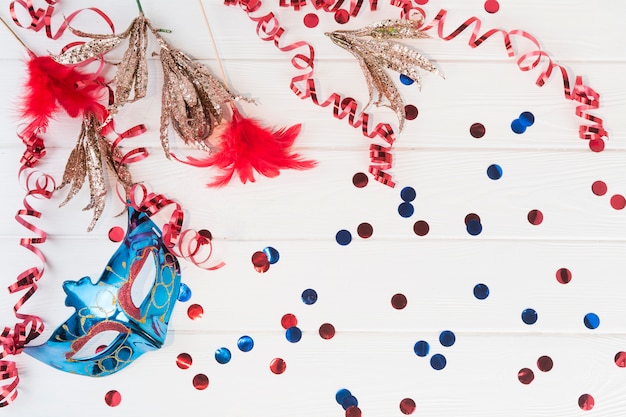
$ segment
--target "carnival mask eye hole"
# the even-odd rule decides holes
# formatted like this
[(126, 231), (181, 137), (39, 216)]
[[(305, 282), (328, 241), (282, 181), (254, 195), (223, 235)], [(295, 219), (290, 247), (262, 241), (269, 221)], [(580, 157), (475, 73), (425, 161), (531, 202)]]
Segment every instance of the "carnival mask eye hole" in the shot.
[(140, 269), (134, 279), (131, 288), (131, 299), (134, 305), (138, 307), (149, 297), (155, 282), (157, 270), (156, 269), (156, 260), (154, 255), (154, 251), (150, 250), (144, 252), (143, 258), (135, 260)]
[(81, 360), (90, 359), (95, 357), (107, 349), (121, 333), (119, 331), (111, 330), (105, 330), (107, 331), (102, 331), (90, 337), (88, 341), (74, 353), (70, 356), (73, 360)]

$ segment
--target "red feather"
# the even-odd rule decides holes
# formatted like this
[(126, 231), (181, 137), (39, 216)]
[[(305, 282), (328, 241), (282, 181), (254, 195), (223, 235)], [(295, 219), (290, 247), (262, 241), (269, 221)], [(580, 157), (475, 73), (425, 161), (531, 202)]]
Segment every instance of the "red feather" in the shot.
[(24, 132), (46, 131), (50, 118), (62, 108), (70, 117), (76, 117), (87, 112), (93, 112), (102, 122), (106, 117), (106, 110), (97, 100), (102, 97), (104, 79), (93, 74), (81, 72), (70, 66), (65, 66), (54, 61), (51, 57), (31, 55), (31, 59), (27, 62), (28, 70), (28, 79), (25, 85), (26, 89), (21, 108), (22, 115), (29, 123)]
[(256, 120), (248, 118), (242, 116), (234, 105), (232, 119), (225, 128), (221, 135), (220, 150), (201, 162), (203, 166), (216, 166), (224, 172), (207, 186), (226, 186), (236, 172), (244, 185), (248, 181), (255, 182), (254, 170), (267, 177), (275, 177), (279, 175), (281, 169), (294, 169), (303, 170), (313, 168), (317, 162), (310, 160), (304, 160), (296, 153), (292, 153), (290, 149), (299, 133), (301, 128), (300, 124), (287, 128), (282, 128), (274, 132), (261, 126)]

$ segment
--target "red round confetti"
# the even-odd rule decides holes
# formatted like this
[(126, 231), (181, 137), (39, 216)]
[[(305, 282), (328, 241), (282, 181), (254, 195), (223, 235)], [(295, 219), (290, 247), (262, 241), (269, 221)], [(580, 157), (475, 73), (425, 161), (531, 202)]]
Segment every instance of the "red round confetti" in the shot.
[(312, 13), (308, 13), (310, 14), (306, 14), (303, 21), (304, 21), (304, 25), (308, 28), (315, 28), (319, 23), (319, 18), (316, 14)]
[(556, 273), (556, 278), (558, 282), (562, 284), (566, 284), (570, 282), (572, 278), (572, 274), (570, 270), (566, 268), (560, 268)]
[(351, 406), (346, 409), (345, 414), (346, 417), (361, 417), (362, 415), (362, 411), (356, 406)]
[(595, 181), (592, 185), (592, 191), (595, 195), (600, 196), (602, 196), (606, 194), (608, 190), (608, 188), (605, 182), (598, 180), (599, 181)]
[(618, 367), (625, 368), (626, 366), (626, 352), (622, 351), (621, 351), (617, 353), (614, 358), (615, 362)]
[(258, 273), (263, 273), (269, 270), (270, 264), (269, 260), (266, 253), (262, 251), (258, 251), (253, 254), (251, 259), (255, 269)]
[(405, 308), (407, 304), (407, 299), (405, 295), (400, 293), (396, 293), (398, 294), (393, 295), (391, 299), (391, 303), (393, 308), (400, 310)]
[(198, 234), (209, 241), (213, 240), (212, 239), (212, 234), (209, 230), (203, 229), (198, 231)]
[(419, 236), (424, 236), (428, 234), (429, 232), (429, 225), (426, 221), (420, 220), (415, 223), (413, 227), (414, 233)]
[(470, 213), (465, 217), (464, 222), (466, 226), (467, 226), (470, 221), (475, 220), (479, 222), (481, 221), (479, 216), (477, 214), (473, 213)]
[(539, 210), (533, 209), (535, 210), (532, 210), (528, 213), (527, 218), (530, 224), (534, 225), (538, 225), (542, 223), (543, 219), (543, 213)]
[(406, 105), (404, 109), (405, 111), (405, 118), (408, 120), (413, 120), (417, 118), (418, 114), (418, 110), (416, 106), (412, 105)]
[(332, 324), (328, 323), (325, 323), (321, 325), (319, 329), (319, 333), (322, 338), (326, 340), (332, 339), (334, 337), (335, 333), (335, 328)]
[(412, 414), (416, 409), (416, 404), (414, 400), (410, 398), (404, 398), (400, 403), (400, 410), (403, 414), (408, 415)]
[(589, 141), (589, 148), (594, 152), (599, 152), (603, 151), (605, 147), (605, 143), (604, 140), (600, 139), (593, 139)]
[(344, 9), (340, 9), (335, 12), (335, 13), (334, 17), (336, 22), (340, 24), (344, 24), (348, 22), (350, 17), (348, 11)]
[(203, 308), (201, 305), (197, 304), (193, 304), (189, 306), (187, 313), (189, 318), (193, 320), (196, 320), (202, 318), (204, 313)]
[(531, 383), (534, 379), (534, 374), (532, 370), (528, 368), (522, 368), (518, 373), (518, 378), (521, 383), (526, 385)]
[(553, 367), (553, 360), (548, 356), (541, 356), (537, 361), (537, 366), (540, 371), (545, 372), (549, 372)]
[(429, 0), (415, 0), (415, 3), (419, 5), (423, 5), (427, 4)]
[(486, 131), (485, 127), (483, 124), (479, 123), (475, 123), (470, 126), (470, 134), (475, 138), (481, 138), (485, 135)]
[(121, 394), (116, 390), (109, 390), (105, 395), (105, 401), (107, 405), (111, 407), (115, 407), (119, 405), (121, 402)]
[(622, 210), (625, 206), (626, 208), (626, 199), (621, 194), (617, 194), (612, 196), (610, 202), (612, 207), (617, 210)]
[(584, 394), (579, 397), (578, 402), (579, 407), (583, 410), (586, 411), (593, 409), (595, 402), (594, 398), (589, 394)]
[(279, 374), (283, 374), (286, 369), (286, 363), (283, 359), (279, 358), (276, 358), (272, 360), (270, 364), (270, 368), (271, 372), (278, 375)]
[(209, 380), (207, 376), (204, 374), (198, 374), (194, 376), (193, 381), (193, 386), (198, 390), (203, 390), (207, 388), (209, 384)]
[(495, 13), (499, 11), (500, 6), (497, 0), (487, 0), (484, 5), (485, 10), (489, 13)]
[(373, 233), (373, 227), (368, 223), (361, 223), (357, 228), (357, 232), (360, 237), (365, 239), (371, 237)]
[(181, 369), (187, 369), (191, 366), (193, 361), (191, 356), (187, 353), (182, 353), (177, 356), (176, 361), (176, 365)]
[(118, 226), (116, 226), (111, 228), (108, 234), (109, 239), (113, 242), (121, 242), (124, 238), (125, 234), (124, 229)]
[(281, 326), (285, 329), (286, 329), (297, 326), (298, 322), (298, 321), (295, 315), (289, 313), (284, 315), (281, 319)]
[(360, 188), (361, 188), (365, 187), (368, 183), (368, 177), (365, 173), (359, 172), (354, 175), (352, 181), (355, 187)]

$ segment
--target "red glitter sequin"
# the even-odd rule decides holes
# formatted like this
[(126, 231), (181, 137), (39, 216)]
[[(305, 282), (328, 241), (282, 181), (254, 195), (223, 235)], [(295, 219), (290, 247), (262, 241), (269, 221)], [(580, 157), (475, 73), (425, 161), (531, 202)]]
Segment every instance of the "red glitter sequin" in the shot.
[(528, 368), (522, 368), (518, 373), (518, 378), (521, 383), (526, 385), (531, 383), (534, 379), (534, 374), (532, 370)]
[(258, 251), (253, 254), (251, 259), (255, 269), (258, 273), (263, 273), (269, 270), (270, 264), (269, 260), (266, 253), (262, 251)]
[(415, 223), (413, 227), (414, 233), (419, 236), (424, 236), (428, 234), (429, 232), (429, 225), (426, 221), (420, 220)]
[(591, 139), (589, 142), (589, 148), (594, 152), (599, 152), (603, 151), (605, 147), (605, 143), (604, 140), (600, 139)]
[(319, 330), (319, 334), (323, 339), (328, 340), (333, 338), (335, 334), (335, 328), (332, 324), (328, 323), (325, 323), (320, 326)]
[(610, 202), (612, 207), (617, 210), (622, 210), (625, 206), (626, 208), (626, 199), (621, 194), (617, 194), (613, 196), (612, 195)]
[(393, 308), (400, 310), (405, 308), (407, 304), (407, 299), (405, 295), (400, 293), (396, 293), (398, 294), (393, 295), (391, 299), (391, 303)]
[(400, 403), (400, 410), (403, 414), (408, 415), (412, 414), (416, 409), (416, 404), (414, 400), (410, 398), (404, 398)]
[(363, 188), (367, 185), (369, 180), (366, 174), (361, 172), (354, 174), (352, 181), (355, 187), (359, 188)]
[(423, 5), (427, 4), (429, 0), (415, 0), (415, 3), (419, 5)]
[(464, 220), (465, 225), (467, 226), (468, 223), (473, 220), (477, 220), (479, 222), (481, 221), (480, 216), (474, 213), (471, 213), (467, 215)]
[(553, 360), (548, 356), (541, 356), (537, 361), (537, 366), (540, 371), (545, 372), (549, 372), (553, 367)]
[(305, 15), (304, 20), (303, 18), (304, 25), (308, 28), (315, 28), (319, 23), (319, 18), (316, 14), (312, 13), (308, 13), (310, 14)]
[(528, 213), (527, 218), (530, 224), (534, 225), (538, 225), (542, 223), (543, 219), (543, 213), (539, 210), (533, 209), (535, 210), (532, 210)]
[(289, 313), (284, 315), (281, 319), (281, 326), (285, 329), (286, 329), (297, 326), (298, 322), (298, 321), (295, 315)]
[(279, 358), (276, 358), (272, 360), (270, 364), (270, 368), (271, 372), (278, 375), (284, 373), (286, 369), (286, 363), (283, 359)]
[(207, 376), (204, 374), (198, 374), (194, 376), (193, 381), (193, 386), (198, 390), (203, 390), (207, 388), (209, 384), (209, 380)]
[(626, 366), (626, 352), (622, 351), (621, 351), (617, 353), (614, 358), (615, 362), (618, 367), (625, 368)]
[(198, 304), (193, 304), (189, 306), (187, 313), (190, 319), (195, 320), (202, 318), (204, 312), (202, 306)]
[(406, 105), (404, 109), (405, 111), (405, 118), (408, 120), (413, 120), (417, 118), (418, 114), (418, 110), (416, 106), (412, 105)]
[(599, 181), (595, 181), (592, 185), (592, 191), (595, 195), (600, 196), (602, 196), (606, 194), (608, 190), (608, 188), (605, 182), (598, 180)]
[(593, 409), (595, 402), (594, 398), (589, 394), (584, 394), (579, 397), (578, 402), (579, 407), (583, 410), (586, 411)]
[(340, 9), (335, 12), (335, 13), (334, 17), (336, 22), (340, 24), (344, 24), (348, 22), (350, 17), (348, 11), (344, 9)]
[(116, 243), (120, 242), (124, 239), (125, 233), (124, 229), (118, 226), (114, 226), (116, 227), (112, 227), (109, 231), (108, 236), (111, 241)]
[(556, 273), (556, 278), (558, 282), (562, 284), (566, 284), (570, 282), (572, 278), (572, 274), (570, 270), (566, 268), (560, 268)]
[(109, 390), (105, 395), (105, 402), (108, 406), (113, 407), (114, 407), (118, 406), (121, 402), (121, 394), (116, 390)]
[(176, 361), (176, 365), (181, 369), (189, 369), (192, 364), (192, 356), (187, 353), (182, 353), (177, 356)]
[(345, 414), (346, 417), (361, 417), (362, 415), (362, 413), (360, 409), (356, 406), (351, 406), (346, 409)]
[(373, 232), (373, 227), (368, 223), (361, 223), (357, 228), (357, 232), (360, 237), (366, 239), (372, 236)]
[(483, 124), (479, 123), (475, 123), (471, 125), (470, 130), (470, 134), (475, 138), (481, 138), (485, 135), (486, 131), (485, 127)]
[(485, 10), (489, 13), (495, 13), (499, 11), (500, 6), (497, 0), (487, 0), (484, 5)]

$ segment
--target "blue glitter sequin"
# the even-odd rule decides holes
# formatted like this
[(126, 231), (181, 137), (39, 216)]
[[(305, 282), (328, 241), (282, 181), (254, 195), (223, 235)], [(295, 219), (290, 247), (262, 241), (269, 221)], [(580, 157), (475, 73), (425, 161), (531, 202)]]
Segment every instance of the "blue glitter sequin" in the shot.
[(301, 296), (302, 300), (305, 304), (310, 305), (314, 304), (317, 300), (318, 299), (318, 295), (316, 291), (312, 289), (307, 289), (303, 291)]
[(215, 358), (218, 363), (223, 364), (230, 362), (232, 356), (230, 350), (227, 348), (223, 347), (218, 349), (215, 352)]
[(436, 370), (440, 370), (444, 369), (447, 363), (446, 357), (440, 354), (436, 354), (431, 357), (430, 362), (432, 368)]
[(530, 325), (531, 325), (537, 322), (538, 316), (537, 312), (533, 309), (529, 308), (530, 309), (526, 309), (523, 311), (521, 316), (524, 323)]
[(420, 357), (424, 357), (428, 355), (430, 350), (430, 347), (428, 342), (421, 340), (417, 342), (416, 342), (414, 346), (414, 351), (416, 355)]
[(439, 337), (439, 340), (442, 346), (449, 347), (453, 346), (456, 340), (455, 334), (451, 331), (447, 330), (443, 331), (442, 331)]
[(285, 335), (287, 340), (292, 343), (296, 343), (300, 341), (302, 337), (302, 333), (300, 329), (299, 328), (294, 326), (287, 329)]
[(338, 231), (336, 235), (336, 240), (339, 245), (345, 246), (351, 243), (352, 237), (351, 233), (347, 230), (343, 229), (343, 230)]
[(280, 257), (278, 250), (270, 246), (267, 247), (263, 249), (263, 251), (266, 255), (270, 264), (274, 264), (277, 263)]
[(244, 352), (248, 352), (252, 350), (254, 346), (254, 342), (252, 338), (249, 336), (244, 336), (240, 337), (237, 343), (237, 345), (240, 351)]
[(474, 296), (478, 299), (482, 300), (487, 298), (489, 295), (490, 290), (489, 289), (487, 285), (481, 283), (476, 285), (473, 290)]
[(181, 302), (185, 302), (189, 301), (192, 295), (192, 291), (191, 290), (186, 284), (182, 283), (180, 285), (180, 290), (178, 295), (177, 300)]

